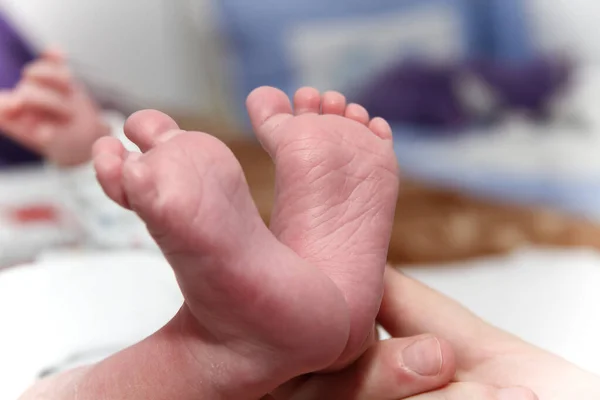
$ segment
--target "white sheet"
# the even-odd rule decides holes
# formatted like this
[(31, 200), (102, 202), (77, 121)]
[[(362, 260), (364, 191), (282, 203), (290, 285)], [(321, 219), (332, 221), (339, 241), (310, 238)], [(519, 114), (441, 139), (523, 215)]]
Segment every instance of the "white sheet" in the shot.
[(171, 270), (159, 255), (140, 253), (82, 254), (54, 255), (35, 265), (0, 273), (0, 383), (0, 400), (16, 399), (45, 369), (65, 366), (71, 357), (83, 357), (80, 361), (91, 362), (138, 341), (157, 330), (174, 315), (183, 301)]
[[(36, 379), (40, 372), (50, 367), (63, 366), (70, 356), (84, 355), (83, 362), (90, 362), (146, 337), (170, 319), (181, 305), (182, 298), (170, 269), (159, 254), (139, 252), (109, 253), (70, 253), (49, 255), (33, 266), (0, 272), (0, 399), (14, 399)], [(539, 251), (527, 251), (510, 257), (476, 261), (461, 264), (404, 269), (408, 274), (455, 298), (492, 323), (514, 333), (535, 344), (554, 352), (600, 375), (599, 346), (600, 328), (600, 254), (586, 251)]]
[(600, 375), (600, 276), (600, 254), (592, 251), (529, 250), (507, 258), (499, 258), (428, 268), (406, 268), (405, 272), (460, 302), (491, 323), (545, 349), (549, 350), (590, 371)]

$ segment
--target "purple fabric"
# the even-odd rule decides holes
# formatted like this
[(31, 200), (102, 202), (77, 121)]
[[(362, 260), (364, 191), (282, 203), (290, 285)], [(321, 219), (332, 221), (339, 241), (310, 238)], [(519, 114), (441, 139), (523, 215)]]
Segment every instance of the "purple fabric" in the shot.
[(501, 100), (505, 108), (524, 110), (537, 117), (544, 117), (547, 111), (546, 107), (549, 99), (557, 93), (562, 87), (568, 83), (572, 69), (572, 65), (568, 60), (560, 58), (540, 57), (524, 63), (495, 62), (488, 60), (473, 62), (468, 67), (474, 74), (478, 76), (495, 90), (496, 94)]
[(500, 110), (523, 110), (535, 117), (545, 117), (548, 101), (568, 82), (572, 66), (567, 60), (539, 57), (528, 61), (518, 63), (494, 60), (474, 61), (444, 66), (432, 65), (425, 62), (406, 61), (392, 68), (367, 85), (359, 100), (373, 115), (378, 115), (396, 123), (432, 128), (442, 128), (447, 132), (453, 132), (470, 124), (477, 122), (475, 116), (470, 115), (461, 102), (456, 88), (461, 76), (466, 73), (476, 76), (489, 86), (500, 101)]
[[(33, 51), (2, 14), (0, 12), (0, 89), (6, 89), (14, 87), (19, 80), (22, 67), (34, 59), (35, 55)], [(36, 161), (40, 159), (37, 155), (23, 148), (7, 138), (0, 133), (0, 167), (3, 166)]]
[(460, 127), (466, 122), (467, 116), (457, 98), (453, 88), (455, 78), (458, 70), (452, 66), (431, 65), (420, 61), (405, 61), (400, 65), (392, 68), (374, 81), (368, 83), (363, 95), (359, 97), (359, 102), (365, 106), (370, 113), (387, 119), (392, 122), (411, 124), (426, 127)]

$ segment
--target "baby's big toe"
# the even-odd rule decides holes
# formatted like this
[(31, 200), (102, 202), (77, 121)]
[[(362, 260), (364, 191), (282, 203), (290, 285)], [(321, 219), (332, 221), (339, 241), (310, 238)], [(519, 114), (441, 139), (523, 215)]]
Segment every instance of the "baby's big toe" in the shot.
[(271, 87), (259, 87), (251, 92), (248, 97), (246, 103), (248, 113), (254, 128), (258, 130), (270, 119), (276, 115), (293, 113), (291, 103), (287, 95), (281, 90)]
[(161, 112), (154, 110), (143, 110), (135, 113), (129, 117), (125, 124), (124, 129), (126, 136), (144, 152), (148, 151), (154, 147), (157, 143), (157, 139), (167, 132), (172, 131), (179, 130), (177, 123), (169, 116)]
[[(202, 166), (197, 165), (191, 157), (198, 149), (192, 147), (188, 153), (189, 144), (185, 137), (189, 135), (183, 132), (165, 143), (161, 143), (146, 153), (130, 153), (123, 165), (123, 186), (126, 198), (131, 209), (136, 212), (145, 223), (153, 234), (161, 234), (168, 231), (172, 231), (177, 235), (183, 235), (184, 228), (193, 220), (193, 214), (199, 210), (203, 183), (202, 177), (198, 175), (206, 170)], [(182, 137), (185, 140), (176, 140)], [(198, 154), (200, 160), (202, 155)]]
[(251, 92), (246, 101), (247, 110), (255, 133), (258, 139), (267, 152), (271, 154), (275, 153), (277, 147), (276, 128), (282, 124), (282, 122), (292, 117), (292, 106), (289, 98), (284, 92), (278, 89), (270, 87), (260, 87)]

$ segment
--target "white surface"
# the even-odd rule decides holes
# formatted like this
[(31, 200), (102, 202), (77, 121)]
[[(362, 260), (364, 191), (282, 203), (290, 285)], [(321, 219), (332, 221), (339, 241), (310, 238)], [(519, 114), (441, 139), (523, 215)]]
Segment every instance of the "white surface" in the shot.
[(15, 400), (37, 377), (40, 372), (49, 367), (62, 364), (70, 357), (88, 351), (114, 351), (138, 341), (157, 330), (173, 316), (181, 305), (182, 299), (171, 270), (158, 255), (140, 253), (114, 253), (110, 255), (95, 254), (69, 255), (49, 257), (35, 266), (25, 267), (0, 273), (0, 374), (0, 400)]
[(61, 197), (59, 190), (60, 188), (58, 176), (50, 173), (42, 167), (30, 167), (5, 169), (0, 172), (0, 192), (2, 195), (0, 198), (0, 204), (12, 204), (20, 202), (24, 200), (36, 200), (53, 202), (58, 201)]
[(529, 7), (529, 16), (533, 22), (534, 34), (541, 48), (546, 51), (562, 51), (579, 59), (596, 63), (600, 63), (600, 37), (597, 33), (600, 14), (600, 3), (596, 0), (527, 0), (526, 3)]
[[(144, 338), (167, 322), (179, 308), (182, 298), (170, 269), (159, 254), (131, 252), (106, 254), (56, 254), (45, 257), (35, 266), (0, 273), (0, 374), (3, 378), (0, 387), (0, 399), (14, 399), (34, 380), (41, 370), (64, 361), (69, 356), (87, 350), (113, 351)], [(508, 258), (474, 262), (461, 265), (406, 269), (408, 274), (455, 298), (492, 323), (596, 373), (600, 373), (600, 346), (598, 340), (600, 336), (600, 254), (584, 251), (563, 252), (555, 251), (531, 251)]]
[(503, 258), (475, 261), (470, 263), (426, 268), (408, 268), (405, 272), (458, 301), (489, 322), (547, 350), (551, 351), (592, 372), (600, 374), (600, 298), (600, 254), (590, 251), (532, 251), (516, 254), (508, 259)]

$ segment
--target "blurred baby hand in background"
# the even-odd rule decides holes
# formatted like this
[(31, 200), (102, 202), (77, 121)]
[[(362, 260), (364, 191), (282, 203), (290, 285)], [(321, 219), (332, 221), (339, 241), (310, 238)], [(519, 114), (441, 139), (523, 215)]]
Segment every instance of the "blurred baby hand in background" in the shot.
[(48, 49), (36, 60), (23, 69), (21, 79), (14, 89), (0, 91), (0, 130), (12, 139), (44, 156), (49, 161), (60, 166), (74, 166), (90, 161), (92, 145), (98, 138), (109, 134), (109, 128), (102, 121), (99, 108), (83, 86), (72, 75), (64, 55), (58, 49)]

